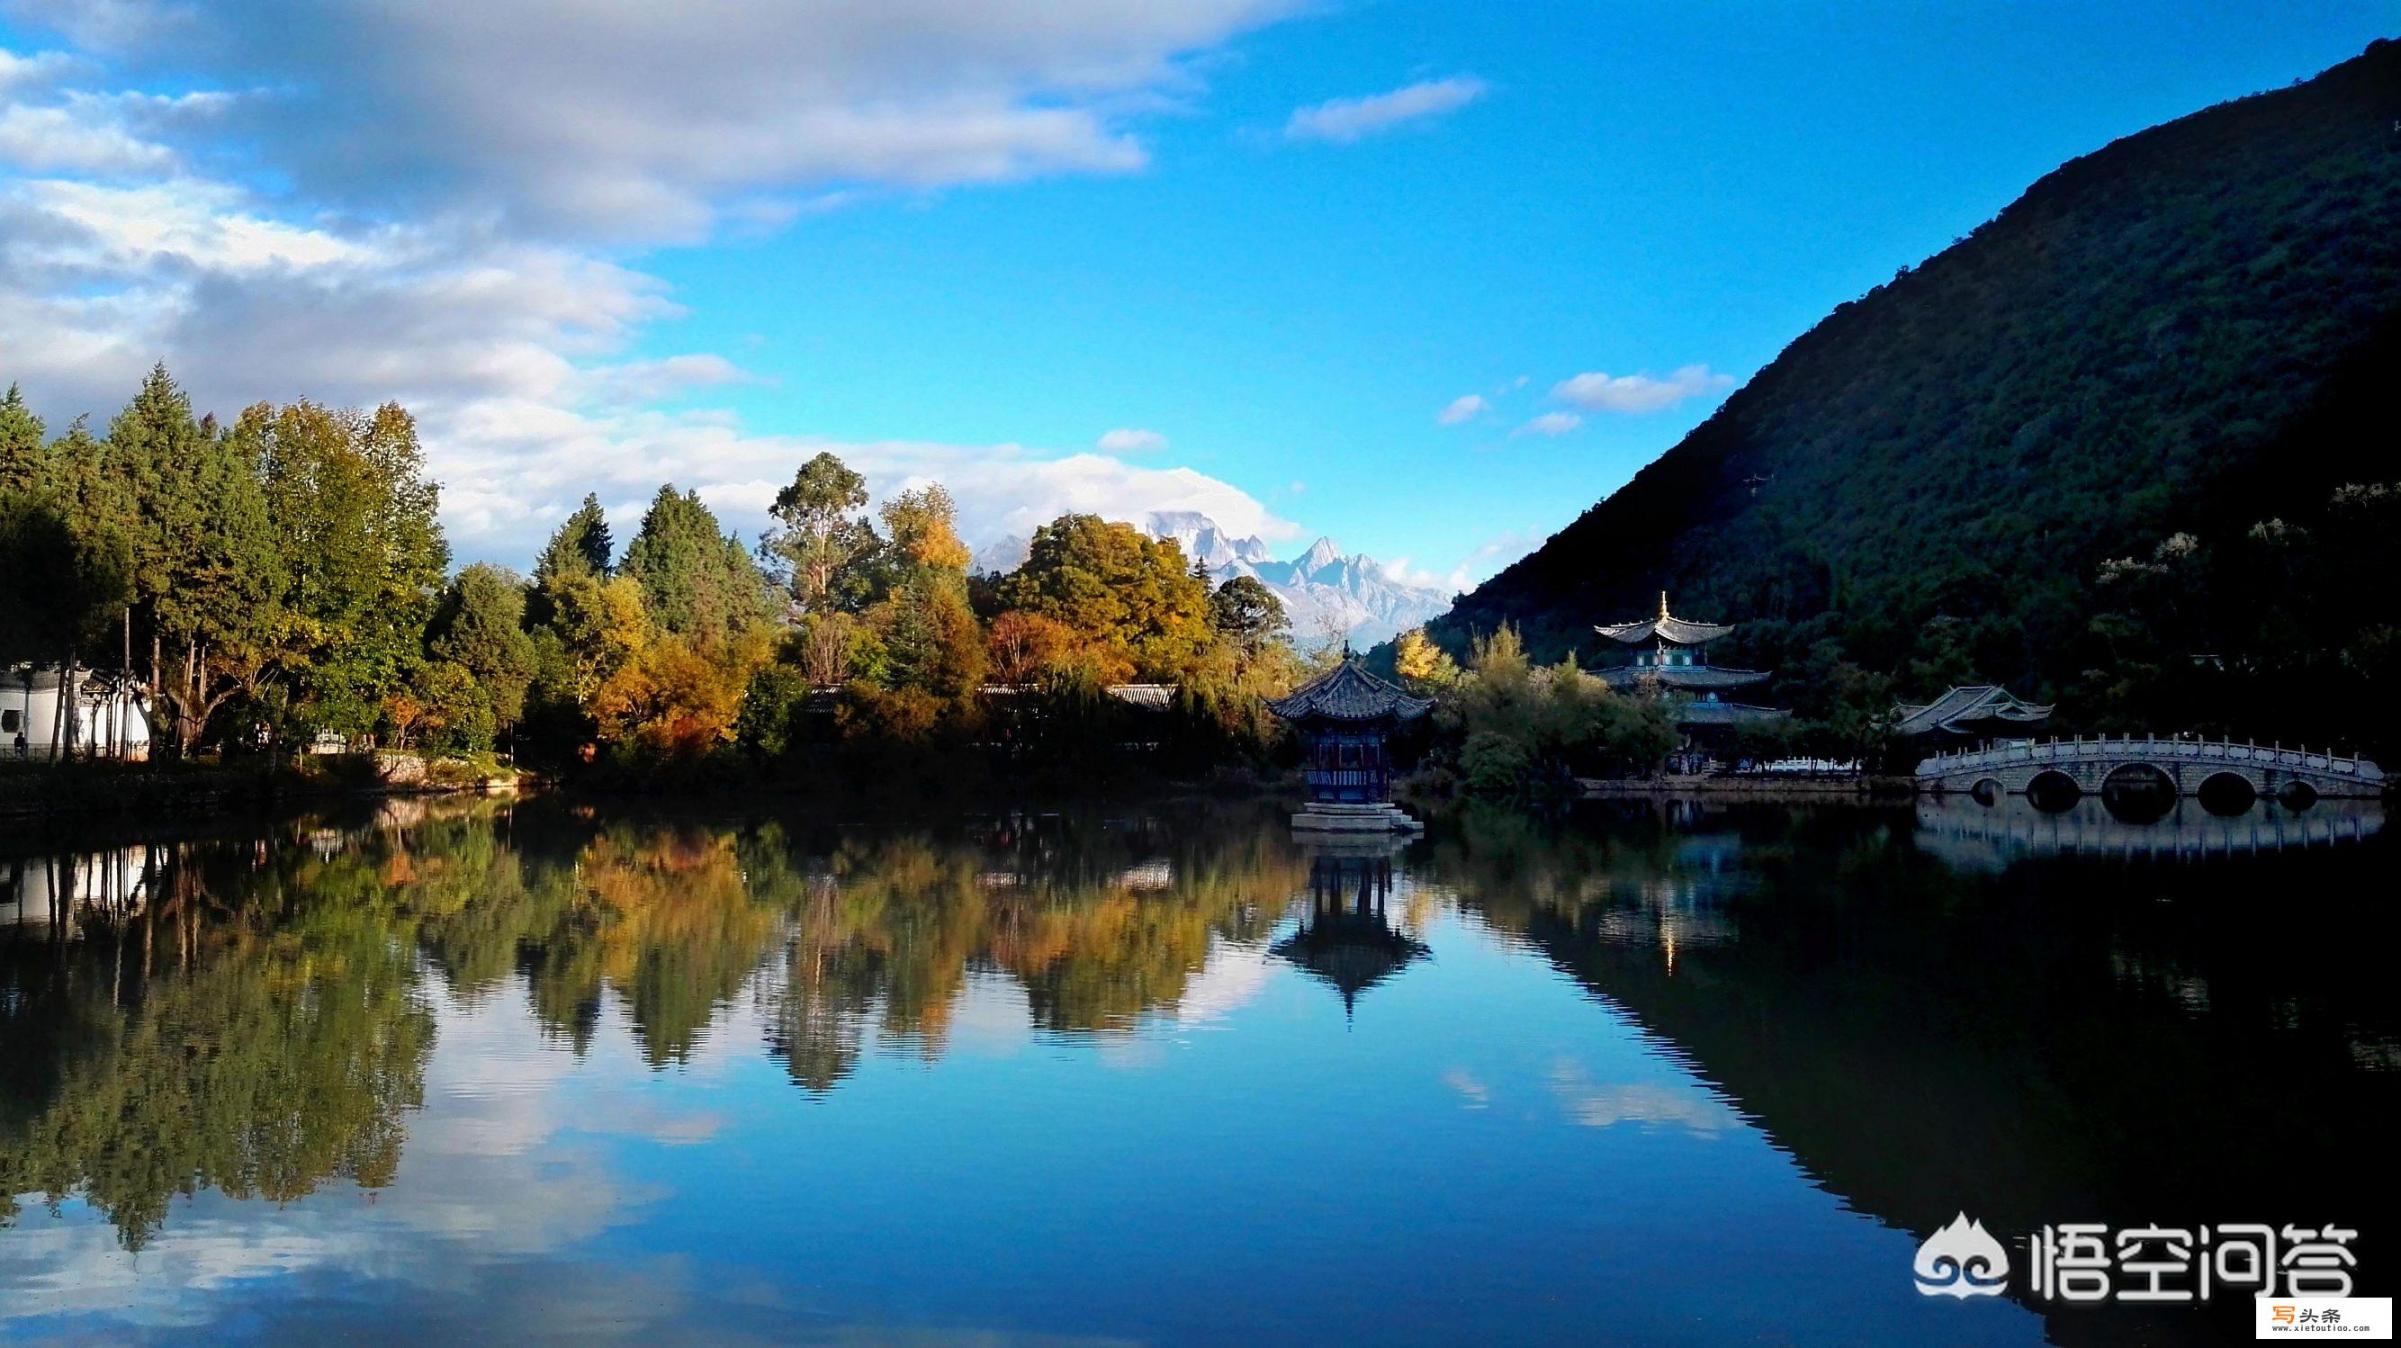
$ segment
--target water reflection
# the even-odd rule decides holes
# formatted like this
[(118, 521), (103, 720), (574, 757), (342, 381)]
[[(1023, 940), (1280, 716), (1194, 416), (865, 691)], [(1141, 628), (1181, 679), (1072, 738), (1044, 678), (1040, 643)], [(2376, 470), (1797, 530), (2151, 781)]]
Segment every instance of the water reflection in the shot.
[[(1817, 1180), (1854, 1206), (1924, 1237), (1963, 1209), (2012, 1234), (2063, 1220), (2208, 1224), (2249, 1212), (2352, 1213), (2372, 1232), (2384, 1210), (2362, 1198), (2401, 1094), (2401, 1016), (2381, 968), (2392, 923), (2382, 894), (2390, 853), (2369, 845), (2380, 811), (2276, 812), (2231, 821), (2184, 811), (2156, 825), (2128, 825), (2105, 813), (2057, 815), (1964, 802), (1889, 814), (1857, 810), (1622, 810), (1572, 842), (1504, 823), (1438, 842), (1422, 869), (1448, 882), (1489, 925), (1521, 936), (1716, 1082)], [(2179, 1318), (2065, 1316), (2051, 1326), (2063, 1341), (2206, 1337), (2243, 1319), (2210, 1327)], [(2278, 920), (2262, 904), (2309, 904), (2307, 921)]]
[(2145, 809), (2133, 810), (2116, 801), (2093, 795), (2044, 809), (2023, 796), (2005, 796), (1986, 802), (1965, 796), (1923, 797), (1914, 806), (1919, 846), (1964, 870), (1997, 871), (2028, 857), (2067, 854), (2133, 859), (2199, 859), (2360, 843), (2384, 827), (2383, 803), (2364, 800), (2323, 800), (2298, 809), (2275, 800), (2253, 798), (2235, 808), (2171, 795), (2151, 799)]
[[(1929, 1308), (1906, 1279), (1914, 1242), (1965, 1209), (2000, 1234), (2061, 1221), (2340, 1221), (2363, 1228), (2362, 1269), (2385, 1258), (2357, 1191), (2396, 1103), (2401, 1029), (2380, 963), (2388, 918), (2370, 897), (2391, 856), (2365, 813), (2176, 814), (2145, 828), (2198, 842), (2132, 846), (2122, 821), (1962, 803), (1915, 810), (1612, 807), (1555, 827), (1501, 814), (1457, 820), (1404, 852), (1313, 853), (1248, 809), (1133, 818), (1010, 813), (925, 827), (842, 827), (763, 815), (731, 820), (479, 802), (396, 802), (370, 816), (0, 861), (0, 1215), (0, 1316), (93, 1335), (212, 1324), (228, 1305), (323, 1334), (509, 1335), (528, 1280), (585, 1290), (574, 1326), (596, 1336), (746, 1325), (789, 1339), (803, 1305), (813, 1333), (1014, 1331), (1188, 1340), (1551, 1338), (1607, 1323), (1630, 1339), (2076, 1341), (2205, 1335), (2210, 1322)], [(1446, 1276), (1403, 1292), (1375, 1272), (1439, 1250)], [(1345, 1272), (1308, 1258), (1328, 1242), (1376, 1256)], [(1672, 1310), (1700, 1296), (1721, 1317), (1703, 1325)]]
[(1428, 947), (1391, 923), (1387, 909), (1393, 893), (1393, 845), (1380, 845), (1370, 849), (1322, 850), (1311, 857), (1308, 901), (1295, 931), (1273, 946), (1273, 953), (1333, 988), (1341, 997), (1347, 1014), (1355, 1012), (1358, 995), (1430, 954)]

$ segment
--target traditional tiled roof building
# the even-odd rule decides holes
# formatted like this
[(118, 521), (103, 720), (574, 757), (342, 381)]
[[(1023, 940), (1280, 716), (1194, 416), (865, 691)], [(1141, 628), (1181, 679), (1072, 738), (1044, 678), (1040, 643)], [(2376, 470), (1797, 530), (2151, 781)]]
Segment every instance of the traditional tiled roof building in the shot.
[(1672, 615), (1663, 590), (1657, 615), (1638, 621), (1598, 626), (1594, 629), (1603, 637), (1635, 649), (1629, 664), (1596, 671), (1614, 683), (1655, 681), (1661, 688), (1691, 695), (1679, 721), (1687, 727), (1728, 725), (1783, 717), (1782, 710), (1726, 701), (1720, 694), (1764, 682), (1771, 672), (1715, 666), (1708, 662), (1706, 646), (1734, 631), (1734, 625), (1699, 622)]
[(1994, 685), (1955, 686), (1928, 705), (1897, 704), (1893, 734), (1904, 739), (1930, 737), (1964, 742), (2027, 737), (2048, 721), (2055, 707), (2029, 703)]
[(1423, 717), (1432, 709), (1432, 700), (1413, 696), (1369, 673), (1355, 656), (1347, 654), (1342, 664), (1283, 698), (1268, 701), (1271, 712), (1293, 725), (1303, 741), (1310, 808), (1293, 818), (1295, 827), (1308, 831), (1365, 832), (1413, 831), (1422, 826), (1390, 804), (1391, 763), (1389, 737), (1400, 727)]

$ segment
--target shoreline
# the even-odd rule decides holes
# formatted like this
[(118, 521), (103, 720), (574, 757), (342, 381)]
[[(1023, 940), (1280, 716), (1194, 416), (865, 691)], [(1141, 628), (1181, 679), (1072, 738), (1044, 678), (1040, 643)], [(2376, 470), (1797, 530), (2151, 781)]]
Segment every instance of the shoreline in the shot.
[(93, 820), (171, 810), (201, 819), (281, 806), (409, 796), (523, 794), (539, 788), (540, 780), (527, 774), (475, 772), (473, 776), (448, 776), (446, 763), (421, 764), (414, 773), (389, 776), (356, 763), (321, 766), (152, 762), (81, 761), (68, 763), (0, 764), (0, 829), (39, 828), (47, 822)]
[(1906, 776), (1866, 776), (1836, 779), (1769, 779), (1695, 776), (1616, 779), (1575, 779), (1581, 799), (1687, 797), (1823, 800), (1833, 798), (1891, 801), (1913, 798), (1920, 794), (1914, 779)]

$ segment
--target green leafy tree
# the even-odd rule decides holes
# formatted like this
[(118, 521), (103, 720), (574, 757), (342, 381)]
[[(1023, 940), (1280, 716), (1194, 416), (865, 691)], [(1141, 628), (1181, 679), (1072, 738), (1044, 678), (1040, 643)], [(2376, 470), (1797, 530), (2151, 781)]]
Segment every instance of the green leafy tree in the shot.
[(968, 600), (966, 571), (971, 555), (954, 530), (955, 505), (945, 489), (936, 484), (896, 495), (881, 511), (887, 537), (888, 592), (869, 613), (870, 623), (882, 643), (883, 665), (880, 681), (887, 687), (917, 689), (940, 700), (948, 717), (970, 709), (987, 668), (984, 635)]
[(281, 408), (253, 407), (238, 421), (233, 437), (256, 451), (271, 516), (283, 545), (281, 661), (295, 682), (302, 717), (309, 724), (356, 735), (373, 727), (389, 694), (403, 686), (421, 657), (424, 633), (447, 568), (447, 550), (436, 517), (438, 490), (424, 478), (412, 418), (396, 405), (387, 405), (368, 418), (303, 402)]
[(1025, 565), (1001, 580), (995, 590), (1000, 605), (1059, 620), (1085, 638), (1089, 650), (1106, 659), (1110, 681), (1134, 675), (1172, 680), (1205, 650), (1211, 637), (1207, 586), (1192, 575), (1174, 541), (1149, 539), (1128, 526), (1072, 513), (1036, 530)]
[(883, 542), (862, 514), (868, 498), (864, 479), (831, 453), (819, 453), (801, 466), (791, 483), (779, 492), (769, 512), (776, 522), (762, 540), (761, 551), (787, 580), (792, 596), (804, 612), (859, 611), (872, 599), (872, 568)]
[[(1236, 575), (1217, 587), (1210, 597), (1210, 612), (1213, 629), (1247, 657), (1255, 656), (1272, 643), (1289, 635), (1290, 623), (1280, 597), (1253, 576)], [(1198, 573), (1205, 579), (1205, 570)]]
[(1572, 656), (1549, 668), (1534, 666), (1513, 627), (1505, 625), (1475, 642), (1470, 671), (1441, 691), (1438, 717), (1445, 731), (1458, 737), (1458, 773), (1471, 795), (1542, 802), (1571, 795), (1578, 772), (1647, 771), (1677, 743), (1671, 710), (1663, 698), (1621, 695), (1578, 667)]
[(195, 444), (175, 475), (188, 500), (166, 511), (179, 531), (172, 546), (135, 551), (138, 575), (146, 557), (151, 567), (147, 605), (136, 625), (145, 627), (152, 687), (171, 724), (173, 742), (185, 753), (197, 745), (215, 711), (237, 696), (258, 696), (267, 680), (292, 673), (288, 643), (294, 630), (284, 606), (289, 576), (285, 536), (271, 516), (254, 440), (237, 435), (207, 435)]
[(447, 589), (428, 629), (427, 652), (435, 661), (452, 663), (465, 670), (489, 708), (493, 726), (504, 733), (522, 717), (528, 690), (537, 672), (534, 640), (522, 629), (527, 597), (524, 584), (517, 576), (492, 564), (480, 563), (464, 568)]

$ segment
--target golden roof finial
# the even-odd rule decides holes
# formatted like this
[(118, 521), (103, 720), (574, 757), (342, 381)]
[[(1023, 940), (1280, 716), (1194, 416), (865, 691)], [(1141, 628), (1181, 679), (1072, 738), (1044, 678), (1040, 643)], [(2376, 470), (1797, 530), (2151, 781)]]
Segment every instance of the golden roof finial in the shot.
[(1663, 589), (1660, 594), (1660, 603), (1658, 616), (1660, 620), (1666, 620), (1670, 617), (1667, 592)]

